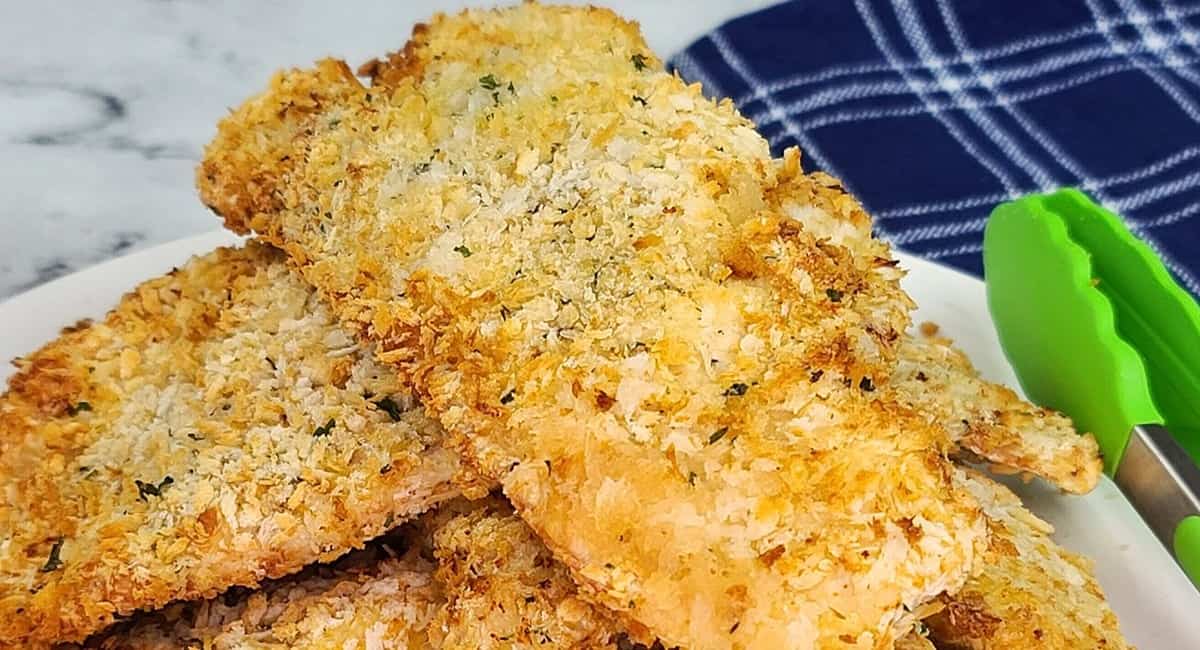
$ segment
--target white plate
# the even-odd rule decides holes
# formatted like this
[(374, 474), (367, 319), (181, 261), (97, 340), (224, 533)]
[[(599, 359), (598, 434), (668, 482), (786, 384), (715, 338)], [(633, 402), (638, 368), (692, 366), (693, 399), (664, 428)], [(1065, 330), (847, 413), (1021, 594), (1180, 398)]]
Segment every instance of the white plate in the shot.
[[(1040, 484), (1013, 485), (1033, 511), (1057, 526), (1056, 539), (1068, 548), (1096, 560), (1096, 572), (1130, 640), (1144, 650), (1200, 646), (1200, 597), (1132, 508), (1107, 478), (1095, 491), (1084, 497), (1065, 496)], [(30, 352), (56, 335), (60, 328), (82, 318), (102, 316), (129, 288), (186, 261), (190, 256), (239, 240), (226, 232), (215, 232), (176, 241), (105, 263), (44, 285), (0, 304), (0, 358), (10, 359)], [(974, 277), (901, 253), (902, 265), (910, 271), (904, 285), (920, 306), (914, 322), (934, 321), (967, 352), (986, 377), (1015, 386), (1016, 380), (1000, 349), (987, 309), (983, 284)], [(0, 368), (0, 381), (12, 373), (7, 366)]]

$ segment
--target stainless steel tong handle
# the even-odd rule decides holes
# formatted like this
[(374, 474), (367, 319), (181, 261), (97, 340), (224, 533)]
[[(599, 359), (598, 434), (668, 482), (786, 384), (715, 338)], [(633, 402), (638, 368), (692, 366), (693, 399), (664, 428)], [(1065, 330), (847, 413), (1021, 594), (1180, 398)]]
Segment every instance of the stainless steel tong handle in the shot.
[(1159, 425), (1146, 424), (1134, 427), (1128, 445), (1115, 474), (1114, 479), (1128, 499), (1163, 544), (1172, 554), (1196, 587), (1200, 590), (1200, 538), (1195, 533), (1200, 530), (1200, 469), (1167, 429)]

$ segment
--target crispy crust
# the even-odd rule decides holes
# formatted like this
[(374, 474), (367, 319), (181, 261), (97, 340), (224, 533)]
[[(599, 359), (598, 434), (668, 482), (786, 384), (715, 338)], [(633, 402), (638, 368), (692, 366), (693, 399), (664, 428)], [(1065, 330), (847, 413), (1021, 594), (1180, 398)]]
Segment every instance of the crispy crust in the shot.
[[(405, 385), (376, 363), (332, 319), (310, 288), (286, 268), (278, 252), (253, 243), (244, 249), (221, 249), (136, 288), (101, 322), (76, 328), (23, 360), (0, 404), (0, 521), (0, 645), (30, 646), (41, 642), (79, 640), (125, 614), (177, 600), (211, 596), (232, 585), (252, 585), (337, 556), (456, 491), (450, 480), (459, 467), (454, 454), (441, 447), (441, 428), (422, 414)], [(392, 398), (398, 422), (365, 397)]]
[(1093, 490), (1103, 468), (1098, 446), (1092, 434), (1079, 435), (1068, 418), (1054, 411), (1029, 404), (1009, 388), (982, 379), (964, 354), (953, 347), (947, 338), (916, 336), (902, 339), (892, 384), (901, 399), (934, 419), (952, 433), (963, 448), (992, 463), (998, 472), (1028, 472), (1045, 478), (1064, 490), (1078, 494)]
[[(413, 526), (337, 563), (269, 584), (258, 592), (241, 591), (201, 603), (175, 604), (160, 612), (138, 616), (131, 624), (88, 642), (87, 647), (111, 650), (156, 650), (160, 648), (242, 648), (307, 647), (342, 647), (346, 641), (364, 640), (382, 628), (384, 647), (452, 649), (513, 647), (564, 648), (611, 648), (622, 633), (610, 614), (581, 601), (566, 570), (501, 499), (478, 502), (452, 501), (419, 518)], [(1127, 648), (1085, 561), (1058, 548), (1047, 538), (1048, 526), (1023, 509), (1011, 491), (970, 470), (956, 479), (979, 496), (987, 511), (993, 538), (980, 575), (971, 579), (960, 593), (927, 606), (938, 611), (896, 643), (897, 650), (933, 650), (935, 640), (943, 648), (1002, 649), (1032, 647), (1063, 648)], [(388, 546), (412, 549), (402, 559), (381, 550)]]
[(961, 591), (944, 599), (945, 609), (926, 620), (932, 638), (939, 647), (990, 650), (1017, 648), (1078, 648), (1122, 650), (1129, 648), (1093, 574), (1090, 561), (1062, 549), (1050, 539), (1051, 526), (1026, 510), (1012, 491), (978, 473), (969, 471), (960, 477), (962, 486), (976, 496), (988, 516), (991, 541), (987, 552), (982, 557), (982, 572), (968, 581)]
[(448, 650), (486, 650), (516, 647), (579, 649), (614, 648), (622, 630), (611, 613), (580, 598), (577, 587), (565, 566), (555, 560), (548, 549), (502, 498), (492, 498), (480, 503), (454, 502), (418, 522), (430, 531), (437, 580), (447, 594), (446, 605), (439, 610), (430, 634), (431, 646)]
[(418, 553), (396, 554), (406, 548), (404, 539), (399, 537), (383, 542), (376, 542), (329, 565), (311, 567), (298, 574), (266, 583), (258, 590), (234, 590), (205, 601), (172, 604), (160, 611), (137, 615), (134, 619), (88, 641), (79, 647), (95, 650), (209, 650), (281, 650), (295, 648), (373, 648), (397, 650), (428, 648), (429, 629), (439, 608), (444, 604), (442, 591), (433, 578), (433, 564)]
[(772, 161), (766, 143), (728, 103), (716, 105), (662, 70), (634, 28), (607, 11), (525, 6), (435, 18), (397, 59), (370, 68), (378, 83), (367, 89), (338, 61), (283, 74), (223, 122), (197, 174), (201, 195), (231, 226), (280, 245), (346, 321), (410, 377), (471, 463), (501, 484), (520, 512), (595, 599), (641, 622), (670, 643), (711, 646), (885, 648), (913, 624), (910, 609), (964, 582), (985, 529), (975, 501), (951, 484), (950, 441), (941, 427), (897, 401), (868, 395), (889, 376), (910, 306), (886, 246), (871, 238), (868, 215), (827, 176), (801, 174), (797, 152)]
[(619, 631), (609, 615), (579, 599), (570, 576), (502, 499), (490, 498), (479, 502), (453, 501), (330, 566), (311, 567), (300, 574), (269, 583), (257, 591), (240, 590), (206, 601), (173, 605), (160, 612), (142, 615), (119, 629), (88, 641), (85, 647), (109, 650), (332, 648), (487, 650), (506, 648), (570, 649), (615, 648)]
[(923, 634), (915, 631), (896, 641), (895, 650), (935, 650), (935, 645)]

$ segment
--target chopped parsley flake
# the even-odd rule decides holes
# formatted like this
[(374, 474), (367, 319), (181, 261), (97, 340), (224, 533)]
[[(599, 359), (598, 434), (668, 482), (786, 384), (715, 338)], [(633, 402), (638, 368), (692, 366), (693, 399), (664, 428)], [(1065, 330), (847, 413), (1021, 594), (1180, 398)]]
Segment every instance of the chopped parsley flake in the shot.
[(641, 71), (647, 67), (645, 55), (640, 54), (635, 54), (631, 57), (631, 61), (633, 64), (636, 70)]
[(81, 401), (74, 405), (68, 406), (67, 410), (69, 415), (73, 416), (80, 412), (89, 411), (89, 412), (93, 410), (89, 402), (85, 401)]
[(721, 427), (711, 434), (709, 438), (709, 444), (714, 444), (725, 436), (728, 432), (728, 427)]
[(64, 538), (58, 538), (54, 543), (51, 549), (47, 560), (40, 570), (43, 573), (55, 571), (61, 567), (63, 563), (60, 557), (61, 550), (64, 543)]
[(875, 390), (875, 387), (870, 377), (864, 376), (861, 380), (859, 384), (860, 389), (867, 392), (871, 392)]
[(830, 288), (825, 290), (825, 292), (830, 301), (836, 303), (841, 301), (844, 294), (839, 290)]
[(494, 91), (501, 85), (499, 81), (497, 81), (493, 74), (488, 74), (478, 79), (480, 84), (485, 90)]
[(386, 397), (373, 403), (379, 408), (379, 409), (387, 413), (393, 421), (400, 421), (403, 413), (403, 408), (390, 397)]
[(149, 483), (139, 480), (134, 480), (139, 492), (139, 499), (146, 501), (148, 496), (161, 496), (162, 491), (168, 486), (174, 483), (174, 479), (168, 475), (161, 480), (158, 484)]
[(321, 437), (328, 436), (336, 425), (335, 419), (331, 419), (324, 425), (316, 428), (313, 433), (313, 437)]
[(724, 396), (741, 396), (745, 395), (749, 387), (746, 383), (737, 382), (730, 385), (724, 392)]
[(464, 257), (469, 257), (472, 255), (472, 251), (468, 247), (464, 245), (460, 245), (453, 248), (454, 251), (459, 253)]

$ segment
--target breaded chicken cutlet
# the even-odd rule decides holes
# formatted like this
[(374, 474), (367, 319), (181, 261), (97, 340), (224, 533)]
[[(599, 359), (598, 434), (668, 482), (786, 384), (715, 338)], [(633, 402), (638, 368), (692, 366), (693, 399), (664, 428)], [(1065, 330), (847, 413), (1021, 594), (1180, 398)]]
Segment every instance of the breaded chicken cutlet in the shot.
[(138, 286), (101, 322), (80, 325), (17, 363), (19, 369), (0, 401), (0, 521), (0, 646), (33, 647), (49, 642), (78, 641), (124, 615), (177, 600), (209, 597), (234, 585), (252, 585), (336, 557), (458, 491), (451, 483), (460, 466), (455, 455), (441, 447), (442, 431), (413, 401), (410, 389), (379, 364), (333, 318), (308, 285), (287, 269), (279, 252), (254, 243), (242, 249), (223, 249), (193, 260), (173, 273)]
[(367, 88), (339, 61), (285, 74), (223, 122), (198, 172), (202, 196), (233, 228), (278, 244), (349, 325), (411, 380), (469, 462), (502, 487), (519, 512), (595, 599), (673, 644), (702, 647), (882, 648), (908, 632), (921, 605), (962, 585), (988, 540), (976, 499), (953, 483), (952, 441), (941, 426), (908, 405), (871, 396), (890, 376), (910, 305), (886, 246), (871, 237), (869, 216), (830, 177), (803, 174), (796, 150), (772, 160), (766, 143), (729, 103), (715, 104), (662, 69), (634, 27), (604, 10), (525, 6), (441, 17), (417, 30), (406, 50), (369, 67), (375, 83)]
[(1015, 493), (979, 473), (970, 470), (956, 479), (980, 501), (989, 520), (990, 542), (979, 574), (969, 580), (962, 590), (944, 598), (945, 608), (925, 621), (937, 647), (972, 650), (1005, 650), (1015, 648), (1041, 648), (1126, 650), (1130, 647), (1120, 633), (1118, 622), (1093, 574), (1090, 561), (1062, 549), (1050, 537), (1052, 527), (1025, 509)]
[(235, 590), (205, 601), (172, 604), (160, 611), (135, 615), (133, 619), (78, 646), (59, 647), (55, 650), (101, 649), (106, 650), (206, 650), (318, 648), (393, 648), (399, 650), (427, 648), (430, 626), (443, 602), (442, 590), (433, 580), (433, 564), (416, 552), (400, 555), (386, 542), (378, 542), (326, 566), (311, 567), (298, 574), (268, 582), (256, 591)]
[(387, 536), (329, 566), (311, 568), (298, 575), (271, 582), (258, 591), (237, 591), (203, 602), (175, 604), (160, 612), (140, 615), (119, 629), (88, 641), (84, 647), (111, 650), (330, 648), (390, 650), (499, 650), (503, 648), (537, 648), (545, 650), (616, 648), (620, 632), (607, 614), (575, 597), (576, 588), (565, 568), (551, 558), (548, 550), (502, 499), (490, 498), (476, 502), (451, 501)]
[(900, 342), (897, 366), (888, 388), (903, 402), (909, 404), (946, 428), (964, 450), (990, 462), (999, 471), (1020, 471), (1038, 475), (1067, 491), (1078, 494), (1089, 492), (1097, 483), (1103, 469), (1097, 442), (1091, 434), (1078, 435), (1069, 419), (1054, 411), (1036, 406), (1022, 399), (1012, 389), (982, 379), (964, 354), (942, 337), (906, 336)]
[[(624, 634), (609, 612), (580, 600), (568, 572), (501, 498), (478, 501), (451, 500), (408, 526), (327, 567), (317, 567), (268, 584), (258, 591), (238, 590), (204, 602), (174, 604), (159, 612), (137, 615), (132, 621), (89, 641), (83, 647), (116, 650), (363, 647), (459, 650), (505, 648), (607, 648), (643, 646), (617, 644)], [(1063, 648), (1127, 648), (1086, 562), (1057, 547), (1048, 537), (1049, 526), (1025, 510), (1010, 491), (978, 473), (958, 474), (958, 480), (984, 502), (993, 536), (979, 576), (972, 577), (960, 592), (927, 606), (937, 612), (894, 645), (899, 650), (933, 650), (935, 640), (941, 648), (1002, 649), (1032, 647)]]
[(626, 635), (611, 613), (580, 598), (577, 587), (566, 567), (554, 559), (550, 551), (501, 496), (481, 502), (454, 501), (421, 518), (416, 524), (429, 535), (433, 556), (436, 560), (435, 577), (446, 593), (445, 604), (439, 609), (430, 633), (431, 647), (452, 650), (519, 648), (572, 649), (617, 648), (617, 642)]
[[(88, 646), (112, 648), (205, 647), (324, 647), (350, 639), (382, 638), (396, 647), (488, 648), (504, 642), (541, 647), (609, 647), (620, 629), (605, 612), (580, 602), (564, 570), (534, 535), (498, 501), (482, 503), (456, 502), (420, 519), (413, 534), (427, 557), (378, 558), (379, 548), (338, 563), (346, 571), (310, 570), (254, 593), (245, 591), (203, 603), (170, 605), (164, 612), (139, 616), (134, 627), (93, 640)], [(945, 609), (928, 621), (939, 641), (974, 648), (1002, 648), (1049, 639), (1066, 648), (1105, 638), (1113, 649), (1122, 647), (1116, 623), (1084, 561), (1055, 547), (1046, 535), (1047, 526), (1022, 509), (1012, 493), (977, 475), (965, 481), (985, 505), (994, 537), (979, 576), (971, 578), (960, 593), (945, 599)], [(255, 272), (251, 265), (264, 265), (263, 281), (276, 277), (279, 255), (251, 244), (249, 251), (220, 251), (181, 270), (183, 283), (221, 271), (221, 279)], [(954, 372), (970, 371), (963, 357), (953, 352), (944, 339), (916, 339), (900, 352), (901, 364), (916, 358), (924, 374), (948, 355), (955, 359)], [(925, 638), (911, 634), (896, 647), (929, 647)], [(428, 576), (435, 568), (440, 586), (434, 586)]]

